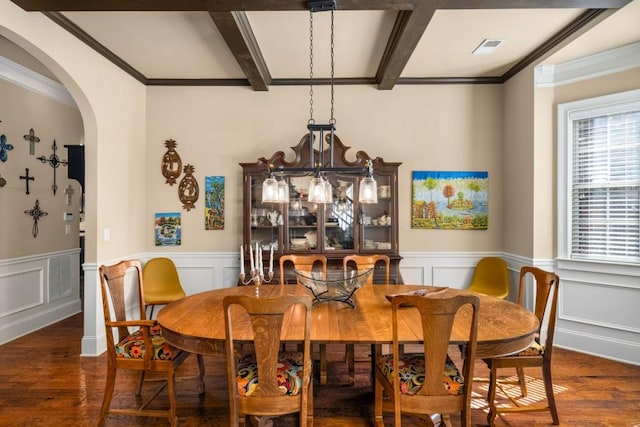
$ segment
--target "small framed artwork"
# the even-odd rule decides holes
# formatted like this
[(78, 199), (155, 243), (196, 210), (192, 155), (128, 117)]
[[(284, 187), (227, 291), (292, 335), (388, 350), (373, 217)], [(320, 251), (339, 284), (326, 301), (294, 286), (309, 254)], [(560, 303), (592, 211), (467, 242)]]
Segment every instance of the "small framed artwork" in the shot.
[(205, 179), (205, 230), (220, 230), (224, 229), (225, 193), (225, 180), (224, 176), (207, 176)]
[(411, 227), (423, 229), (476, 230), (486, 230), (488, 226), (488, 172), (460, 171), (412, 171), (412, 186)]
[(173, 212), (169, 213), (155, 213), (155, 246), (170, 246), (181, 245), (181, 214), (178, 212)]

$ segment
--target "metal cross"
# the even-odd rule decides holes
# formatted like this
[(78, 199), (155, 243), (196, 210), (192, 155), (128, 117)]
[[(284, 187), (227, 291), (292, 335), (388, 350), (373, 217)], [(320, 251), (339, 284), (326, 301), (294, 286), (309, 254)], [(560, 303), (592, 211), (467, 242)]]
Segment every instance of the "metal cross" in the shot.
[(75, 191), (71, 185), (67, 185), (66, 189), (65, 187), (66, 201), (66, 205), (71, 205), (72, 201), (72, 196), (75, 192)]
[(29, 174), (29, 168), (25, 168), (25, 176), (22, 176), (18, 177), (22, 180), (22, 179), (26, 180), (26, 193), (27, 195), (30, 194), (29, 189), (29, 181), (34, 181), (35, 179), (34, 177), (30, 177)]
[(40, 138), (35, 136), (35, 133), (32, 127), (29, 131), (29, 133), (24, 135), (24, 139), (29, 142), (29, 154), (34, 156), (35, 152), (35, 143), (36, 143), (40, 142)]
[(52, 146), (53, 153), (47, 159), (44, 155), (36, 158), (44, 163), (49, 163), (53, 170), (53, 183), (52, 188), (54, 196), (57, 190), (56, 175), (56, 170), (61, 164), (65, 166), (69, 163), (65, 160), (60, 160), (56, 153), (57, 149), (57, 145), (55, 139)]
[(32, 217), (34, 222), (32, 229), (32, 234), (35, 239), (38, 233), (38, 220), (42, 217), (48, 215), (48, 212), (43, 211), (40, 207), (39, 200), (36, 200), (35, 204), (33, 208), (29, 210), (25, 210), (24, 213)]

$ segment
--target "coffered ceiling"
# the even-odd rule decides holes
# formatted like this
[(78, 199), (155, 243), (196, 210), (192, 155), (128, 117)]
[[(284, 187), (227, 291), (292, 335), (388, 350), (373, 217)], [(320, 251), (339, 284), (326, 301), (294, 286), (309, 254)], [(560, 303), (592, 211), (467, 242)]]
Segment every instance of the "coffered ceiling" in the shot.
[[(381, 89), (390, 89), (399, 84), (481, 83), (502, 83), (528, 65), (550, 57), (563, 61), (640, 41), (640, 0), (337, 0), (334, 17), (335, 84), (369, 84)], [(266, 90), (275, 85), (307, 85), (309, 81), (310, 16), (308, 2), (298, 0), (91, 0), (11, 0), (25, 10), (45, 14), (140, 81), (148, 85), (249, 85), (255, 90)], [(314, 12), (313, 17), (313, 40), (314, 84), (327, 84), (330, 73), (330, 12)], [(486, 39), (503, 41), (492, 54), (472, 54), (474, 50)]]

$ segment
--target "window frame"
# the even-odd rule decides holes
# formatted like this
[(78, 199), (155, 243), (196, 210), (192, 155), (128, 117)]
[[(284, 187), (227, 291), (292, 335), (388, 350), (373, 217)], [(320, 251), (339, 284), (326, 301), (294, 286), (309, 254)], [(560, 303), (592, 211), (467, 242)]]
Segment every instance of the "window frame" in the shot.
[(623, 112), (632, 109), (640, 109), (640, 89), (559, 104), (557, 116), (558, 136), (558, 166), (557, 235), (558, 267), (606, 273), (611, 272), (640, 276), (640, 262), (604, 258), (600, 259), (586, 259), (573, 257), (572, 250), (572, 185), (573, 163), (573, 122), (580, 119)]

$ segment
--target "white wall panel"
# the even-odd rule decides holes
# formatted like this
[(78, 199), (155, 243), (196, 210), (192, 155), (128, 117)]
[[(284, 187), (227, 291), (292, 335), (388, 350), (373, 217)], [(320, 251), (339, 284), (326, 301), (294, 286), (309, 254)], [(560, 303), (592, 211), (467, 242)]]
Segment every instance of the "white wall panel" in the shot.
[(45, 269), (38, 263), (34, 263), (30, 266), (27, 265), (25, 269), (7, 274), (0, 274), (0, 306), (0, 318), (9, 316), (16, 313), (36, 307), (40, 305), (44, 304), (44, 273)]

